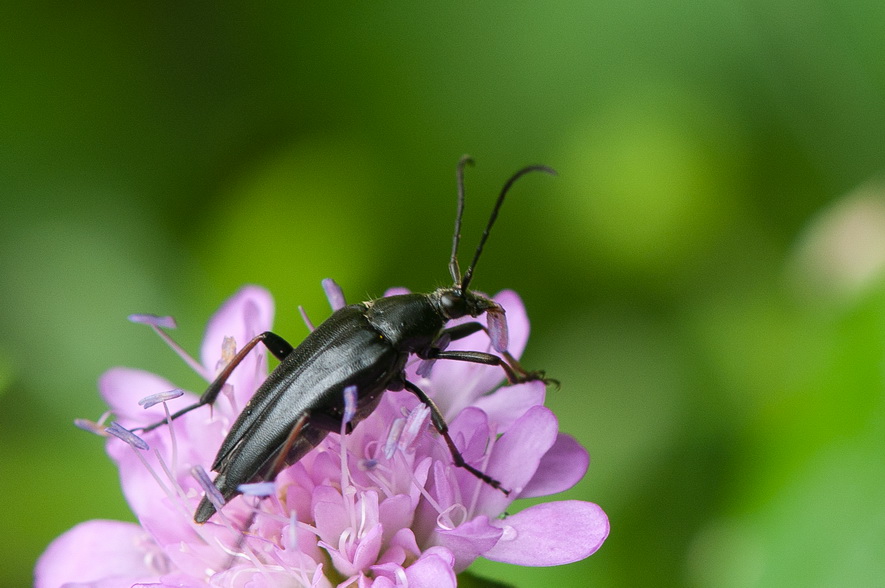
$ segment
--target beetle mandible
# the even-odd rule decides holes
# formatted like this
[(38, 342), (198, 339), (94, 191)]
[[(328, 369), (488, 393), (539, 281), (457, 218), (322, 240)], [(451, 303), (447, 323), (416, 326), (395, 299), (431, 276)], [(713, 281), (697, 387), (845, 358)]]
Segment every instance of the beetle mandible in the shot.
[[(507, 193), (518, 178), (533, 171), (557, 175), (553, 169), (540, 165), (526, 166), (510, 177), (501, 190), (471, 262), (463, 277), (457, 260), (464, 203), (464, 167), (474, 161), (465, 154), (457, 165), (458, 204), (449, 268), (454, 284), (428, 294), (410, 293), (340, 307), (295, 348), (270, 330), (255, 336), (235, 354), (196, 403), (173, 413), (171, 420), (204, 405), (213, 404), (235, 367), (260, 342), (280, 361), (241, 412), (223, 442), (211, 467), (218, 475), (213, 482), (226, 502), (240, 493), (238, 486), (251, 482), (271, 480), (286, 466), (295, 463), (324, 439), (329, 432), (340, 432), (345, 413), (344, 390), (354, 386), (357, 392), (356, 413), (346, 426), (347, 432), (374, 410), (386, 390), (413, 392), (430, 410), (432, 424), (445, 440), (454, 463), (496, 489), (509, 493), (499, 482), (466, 462), (450, 436), (447, 424), (432, 400), (415, 384), (406, 378), (405, 365), (411, 354), (425, 360), (453, 360), (500, 366), (511, 383), (537, 379), (553, 383), (540, 372), (527, 372), (507, 351), (507, 327), (503, 308), (491, 299), (468, 290), (478, 260)], [(497, 354), (481, 351), (445, 351), (445, 344), (485, 329)], [(199, 523), (207, 521), (216, 511), (216, 506), (204, 495), (193, 518)], [(488, 327), (474, 321), (447, 328), (448, 321), (468, 316), (475, 318), (487, 314)], [(169, 422), (164, 420), (139, 430), (149, 431)]]

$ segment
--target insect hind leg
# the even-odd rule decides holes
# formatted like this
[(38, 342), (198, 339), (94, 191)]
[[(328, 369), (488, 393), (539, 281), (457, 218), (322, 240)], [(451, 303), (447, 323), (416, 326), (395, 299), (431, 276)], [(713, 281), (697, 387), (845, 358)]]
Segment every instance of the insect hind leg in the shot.
[(198, 402), (173, 413), (169, 419), (156, 422), (143, 428), (133, 429), (136, 431), (147, 432), (157, 428), (195, 409), (205, 405), (214, 403), (233, 371), (260, 341), (277, 359), (282, 360), (290, 354), (293, 349), (292, 345), (273, 332), (267, 331), (258, 335), (252, 339), (238, 351), (201, 396)]
[(445, 440), (453, 459), (454, 465), (463, 468), (482, 481), (494, 488), (501, 491), (506, 495), (510, 495), (510, 490), (503, 487), (500, 482), (487, 474), (467, 463), (463, 456), (454, 443), (448, 431), (448, 426), (437, 406), (418, 386), (408, 380), (404, 380), (404, 388), (416, 395), (422, 403), (426, 405), (430, 410), (432, 423), (436, 429)]

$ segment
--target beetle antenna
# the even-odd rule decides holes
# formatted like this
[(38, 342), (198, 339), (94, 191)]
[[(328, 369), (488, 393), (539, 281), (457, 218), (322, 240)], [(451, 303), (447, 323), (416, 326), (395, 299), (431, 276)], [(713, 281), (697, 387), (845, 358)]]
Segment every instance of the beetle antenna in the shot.
[(541, 165), (532, 165), (521, 169), (508, 179), (498, 197), (471, 263), (464, 275), (463, 279), (459, 284), (462, 290), (466, 290), (472, 278), (474, 270), (482, 251), (491, 229), (496, 219), (505, 197), (511, 187), (520, 177), (534, 171), (543, 172), (551, 175), (556, 176), (557, 172), (553, 169), (547, 166)]
[(456, 172), (458, 195), (458, 200), (456, 217), (451, 256), (449, 263), (449, 268), (454, 284), (460, 284), (461, 280), (461, 274), (457, 255), (461, 232), (461, 226), (464, 207), (464, 169), (467, 164), (473, 165), (474, 161), (469, 155), (465, 154), (460, 159), (457, 166)]

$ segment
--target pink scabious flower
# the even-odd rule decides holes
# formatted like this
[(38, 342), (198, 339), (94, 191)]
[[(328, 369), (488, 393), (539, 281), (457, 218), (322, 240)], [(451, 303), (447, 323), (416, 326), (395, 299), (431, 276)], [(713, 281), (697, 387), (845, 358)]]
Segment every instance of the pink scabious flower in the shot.
[[(509, 496), (454, 465), (448, 447), (429, 422), (429, 410), (409, 392), (387, 392), (376, 409), (348, 435), (330, 435), (299, 462), (282, 470), (273, 482), (249, 485), (204, 525), (192, 519), (206, 483), (198, 482), (239, 412), (267, 375), (265, 352), (257, 347), (235, 370), (219, 400), (138, 437), (127, 432), (167, 418), (168, 413), (197, 401), (160, 376), (136, 369), (113, 368), (100, 377), (99, 388), (116, 418), (107, 441), (107, 451), (119, 467), (123, 490), (139, 523), (98, 520), (83, 522), (56, 539), (36, 563), (36, 588), (148, 586), (313, 587), (448, 587), (478, 557), (525, 566), (555, 566), (581, 560), (598, 550), (609, 532), (608, 518), (598, 505), (575, 500), (541, 503), (509, 516), (505, 511), (514, 499), (544, 496), (568, 489), (583, 477), (589, 463), (588, 453), (572, 437), (559, 432), (556, 417), (544, 406), (545, 384), (539, 380), (500, 387), (504, 373), (499, 367), (439, 359), (432, 366), (416, 359), (407, 366), (407, 377), (432, 397), (449, 423), (451, 436), (467, 461), (511, 490)], [(269, 292), (247, 285), (226, 302), (209, 322), (198, 362), (188, 356), (159, 327), (174, 327), (172, 320), (141, 316), (134, 320), (149, 323), (209, 382), (243, 344), (271, 327), (274, 309)], [(519, 358), (528, 338), (529, 324), (520, 298), (505, 290), (493, 298), (507, 310), (511, 353)], [(452, 343), (448, 349), (489, 350), (489, 337), (482, 331)]]

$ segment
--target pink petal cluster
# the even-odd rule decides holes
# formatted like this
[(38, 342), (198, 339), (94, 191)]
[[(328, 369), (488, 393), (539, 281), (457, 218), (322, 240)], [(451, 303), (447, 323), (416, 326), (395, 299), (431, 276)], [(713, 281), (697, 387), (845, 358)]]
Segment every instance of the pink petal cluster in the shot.
[[(194, 410), (170, 424), (141, 435), (150, 449), (138, 449), (110, 436), (106, 450), (119, 467), (124, 493), (139, 523), (96, 520), (81, 523), (54, 541), (37, 563), (36, 587), (202, 586), (261, 587), (281, 586), (436, 587), (456, 586), (456, 575), (479, 557), (526, 566), (560, 565), (586, 558), (599, 548), (609, 532), (607, 516), (596, 504), (576, 500), (542, 503), (509, 516), (503, 514), (515, 498), (538, 497), (566, 490), (582, 478), (589, 464), (588, 453), (571, 437), (559, 432), (556, 417), (544, 405), (545, 385), (538, 381), (499, 387), (504, 373), (498, 367), (442, 360), (429, 367), (416, 360), (408, 368), (407, 375), (433, 398), (449, 423), (452, 437), (468, 461), (513, 491), (508, 496), (453, 465), (448, 448), (429, 422), (429, 411), (409, 392), (387, 392), (376, 410), (348, 435), (332, 435), (299, 462), (282, 471), (264, 497), (237, 496), (205, 525), (193, 523), (193, 513), (203, 491), (191, 468), (211, 464), (222, 439), (243, 406), (267, 375), (265, 352), (256, 349), (234, 372), (226, 391), (213, 406)], [(235, 348), (271, 327), (274, 303), (266, 290), (248, 285), (228, 300), (210, 321), (196, 368), (208, 381), (230, 358)], [(167, 418), (164, 403), (142, 410), (138, 400), (176, 387), (154, 373), (117, 367), (100, 377), (99, 389), (121, 425), (129, 430)], [(518, 358), (525, 346), (530, 326), (518, 295), (505, 290), (493, 298), (506, 309), (512, 354)], [(488, 350), (489, 338), (481, 332), (450, 344), (449, 349)], [(193, 394), (169, 402), (171, 412), (196, 401)]]

